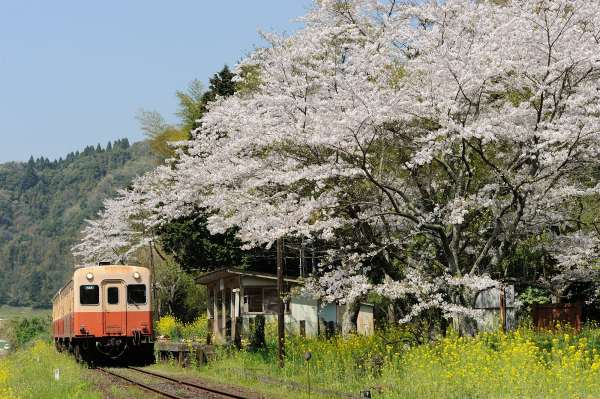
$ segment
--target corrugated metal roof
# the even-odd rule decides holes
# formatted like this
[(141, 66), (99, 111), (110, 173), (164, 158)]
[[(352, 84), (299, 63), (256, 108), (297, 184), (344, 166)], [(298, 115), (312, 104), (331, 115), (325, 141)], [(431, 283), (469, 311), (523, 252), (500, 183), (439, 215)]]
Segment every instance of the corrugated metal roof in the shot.
[[(272, 280), (277, 280), (277, 276), (273, 274), (259, 272), (255, 272), (246, 270), (230, 268), (223, 268), (202, 275), (197, 278), (196, 281), (201, 284), (209, 284), (224, 278), (236, 276), (247, 276), (267, 279)], [(298, 284), (302, 284), (301, 280), (284, 277), (284, 281), (289, 283)]]

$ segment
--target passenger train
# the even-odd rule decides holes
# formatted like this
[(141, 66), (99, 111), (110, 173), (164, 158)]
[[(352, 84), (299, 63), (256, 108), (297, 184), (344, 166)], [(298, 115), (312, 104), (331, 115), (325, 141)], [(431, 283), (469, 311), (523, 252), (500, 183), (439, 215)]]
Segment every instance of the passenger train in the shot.
[(81, 362), (92, 362), (111, 359), (118, 359), (133, 363), (149, 363), (153, 361), (153, 342), (151, 277), (149, 269), (139, 266), (115, 265), (100, 264), (96, 266), (77, 267), (74, 271), (72, 277), (53, 297), (53, 335), (56, 347), (60, 351), (68, 350)]

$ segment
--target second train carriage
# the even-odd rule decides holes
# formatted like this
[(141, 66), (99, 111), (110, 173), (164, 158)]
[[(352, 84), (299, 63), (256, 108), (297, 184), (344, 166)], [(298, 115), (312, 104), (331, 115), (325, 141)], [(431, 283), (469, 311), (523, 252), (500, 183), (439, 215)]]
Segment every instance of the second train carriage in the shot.
[(146, 363), (153, 359), (151, 276), (147, 268), (138, 266), (108, 265), (75, 268), (72, 278), (53, 298), (53, 336), (58, 350), (71, 350), (79, 361), (91, 361), (99, 357)]

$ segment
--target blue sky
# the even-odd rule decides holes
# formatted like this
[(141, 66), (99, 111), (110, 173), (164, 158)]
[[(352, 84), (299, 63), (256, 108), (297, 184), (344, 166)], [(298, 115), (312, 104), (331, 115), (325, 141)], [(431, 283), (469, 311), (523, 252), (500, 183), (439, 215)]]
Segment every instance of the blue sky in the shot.
[(141, 108), (160, 111), (168, 120), (174, 120), (177, 103), (174, 91), (184, 89), (192, 79), (197, 78), (205, 82), (226, 63), (232, 66), (255, 47), (262, 44), (257, 30), (291, 32), (299, 26), (292, 22), (310, 7), (311, 0), (171, 0), (115, 0), (93, 1), (69, 0), (17, 0), (0, 2), (0, 162), (26, 160), (31, 156), (44, 156), (53, 159), (83, 147), (124, 137), (137, 141), (143, 138), (135, 118), (136, 111)]

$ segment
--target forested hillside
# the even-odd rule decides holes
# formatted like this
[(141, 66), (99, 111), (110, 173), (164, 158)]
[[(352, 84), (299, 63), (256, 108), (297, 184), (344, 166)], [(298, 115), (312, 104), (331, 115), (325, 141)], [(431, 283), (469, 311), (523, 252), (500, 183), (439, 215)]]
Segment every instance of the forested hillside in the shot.
[(0, 303), (16, 305), (48, 306), (51, 296), (64, 282), (73, 265), (73, 260), (70, 249), (79, 236), (83, 222), (96, 214), (105, 198), (114, 194), (116, 190), (127, 186), (134, 177), (151, 169), (156, 163), (146, 143), (129, 144), (127, 138), (108, 144), (105, 148), (89, 146), (81, 152), (69, 153), (66, 158), (53, 161), (43, 158), (23, 163), (8, 163), (0, 165)]

